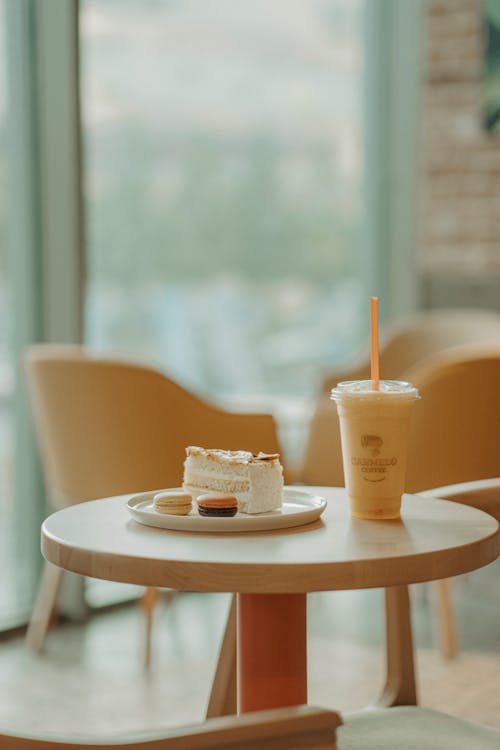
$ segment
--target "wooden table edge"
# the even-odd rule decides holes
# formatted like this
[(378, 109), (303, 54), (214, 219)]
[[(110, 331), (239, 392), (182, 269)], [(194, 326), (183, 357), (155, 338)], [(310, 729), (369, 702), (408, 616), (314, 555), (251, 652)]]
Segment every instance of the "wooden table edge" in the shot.
[(263, 563), (194, 562), (152, 558), (91, 551), (68, 545), (55, 538), (42, 527), (41, 553), (49, 563), (81, 575), (137, 585), (172, 588), (182, 591), (258, 593), (304, 593), (316, 591), (380, 588), (437, 580), (463, 574), (485, 566), (500, 556), (500, 528), (497, 522), (497, 530), (482, 539), (456, 547), (400, 556), (359, 560), (355, 562)]

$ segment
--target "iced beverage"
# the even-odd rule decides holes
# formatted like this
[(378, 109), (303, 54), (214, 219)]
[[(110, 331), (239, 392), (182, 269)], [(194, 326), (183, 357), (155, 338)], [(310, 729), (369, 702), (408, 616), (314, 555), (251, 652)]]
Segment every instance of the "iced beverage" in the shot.
[(419, 397), (417, 389), (409, 383), (400, 381), (380, 380), (378, 390), (374, 390), (372, 380), (360, 381), (350, 381), (339, 383), (330, 396), (336, 402), (340, 421), (341, 439), (346, 488), (350, 499), (352, 517), (366, 519), (396, 519), (400, 517), (401, 497), (404, 491), (408, 435), (411, 412), (415, 401)]

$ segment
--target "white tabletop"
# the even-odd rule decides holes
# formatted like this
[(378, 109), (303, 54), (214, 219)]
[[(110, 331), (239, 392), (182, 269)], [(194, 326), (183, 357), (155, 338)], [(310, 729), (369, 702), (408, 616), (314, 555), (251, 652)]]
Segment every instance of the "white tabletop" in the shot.
[(125, 505), (130, 496), (102, 499), (68, 507), (53, 514), (42, 525), (42, 551), (47, 560), (63, 568), (88, 576), (149, 586), (170, 587), (180, 590), (285, 593), (389, 586), (443, 578), (467, 572), (493, 561), (500, 553), (500, 536), (498, 522), (486, 513), (465, 505), (437, 499), (404, 495), (401, 521), (364, 521), (351, 518), (345, 490), (325, 487), (303, 488), (327, 498), (328, 505), (320, 520), (306, 526), (283, 530), (253, 533), (217, 534), (179, 532), (143, 526), (132, 519)]

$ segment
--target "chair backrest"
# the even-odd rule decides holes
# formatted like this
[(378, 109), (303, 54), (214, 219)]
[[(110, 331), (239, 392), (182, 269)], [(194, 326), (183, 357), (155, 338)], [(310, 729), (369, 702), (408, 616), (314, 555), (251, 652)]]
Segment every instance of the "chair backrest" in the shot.
[[(406, 486), (407, 492), (417, 492), (427, 488), (499, 476), (500, 472), (500, 345), (473, 345), (454, 348), (426, 360), (402, 375), (419, 389), (421, 399), (415, 406), (410, 430)], [(318, 401), (310, 427), (300, 479), (303, 483), (338, 486), (344, 486), (339, 424), (335, 406), (324, 393)]]
[(404, 377), (418, 387), (422, 397), (415, 407), (410, 430), (410, 438), (406, 482), (407, 492), (417, 492), (428, 488), (495, 477), (500, 474), (500, 344), (496, 346), (473, 346), (455, 349), (431, 359), (407, 372)]
[(74, 742), (61, 740), (24, 737), (0, 734), (0, 750), (240, 750), (286, 750), (306, 750), (336, 750), (336, 729), (342, 723), (340, 717), (333, 711), (307, 706), (291, 707), (208, 720), (202, 724), (170, 730), (149, 738), (130, 740), (109, 740), (105, 742)]
[[(483, 342), (500, 343), (500, 313), (494, 311), (477, 309), (442, 309), (444, 310), (421, 311), (382, 331), (380, 338), (380, 376), (389, 379), (399, 379), (403, 373), (425, 359), (446, 349), (458, 346)], [(323, 380), (322, 391), (327, 393), (341, 381), (348, 380), (366, 379), (370, 377), (370, 355), (367, 348), (350, 364), (336, 372), (329, 373)]]
[(182, 480), (186, 446), (191, 444), (228, 449), (244, 449), (252, 451), (280, 452), (275, 421), (272, 416), (261, 414), (237, 414), (213, 407), (154, 369), (130, 361), (92, 356), (79, 347), (69, 346), (36, 345), (28, 349), (25, 358), (27, 377), (40, 450), (47, 486), (57, 507), (106, 496), (179, 486)]

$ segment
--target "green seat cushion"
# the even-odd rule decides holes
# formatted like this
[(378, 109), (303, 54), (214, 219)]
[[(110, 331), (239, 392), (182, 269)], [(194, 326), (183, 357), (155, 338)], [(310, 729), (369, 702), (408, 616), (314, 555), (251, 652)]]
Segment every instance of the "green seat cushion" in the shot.
[(417, 707), (395, 707), (395, 708), (367, 711), (343, 716), (344, 725), (338, 728), (338, 750), (500, 750), (500, 730), (431, 710)]

